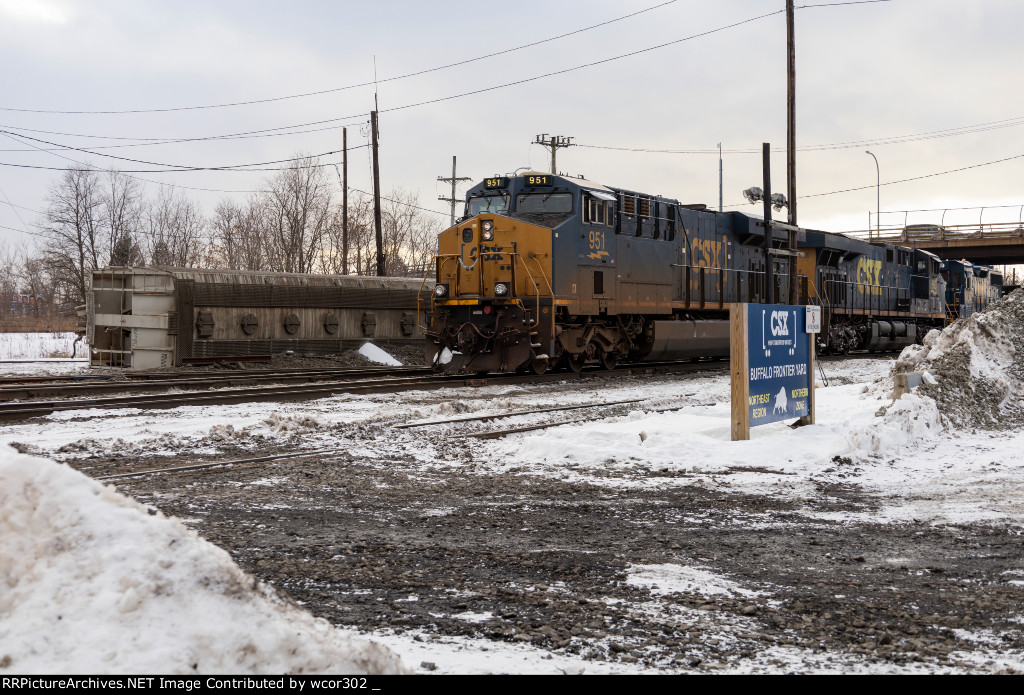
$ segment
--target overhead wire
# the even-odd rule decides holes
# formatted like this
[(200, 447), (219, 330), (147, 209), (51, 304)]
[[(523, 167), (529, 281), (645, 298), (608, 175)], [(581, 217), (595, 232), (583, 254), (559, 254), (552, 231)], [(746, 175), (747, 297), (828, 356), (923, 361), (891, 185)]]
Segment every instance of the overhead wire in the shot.
[(121, 110), (54, 110), (0, 107), (0, 111), (45, 114), (85, 115), (107, 115), (174, 112), (211, 109), (268, 103), (327, 94), (401, 80), (468, 64), (522, 50), (566, 38), (625, 20), (675, 3), (678, 0), (668, 0), (657, 5), (566, 33), (477, 57), (401, 75), (345, 86), (291, 95), (226, 103), (179, 107)]
[[(302, 156), (284, 159), (253, 163), (208, 167), (189, 165), (170, 164), (117, 156), (65, 145), (0, 130), (0, 134), (16, 137), (57, 147), (68, 150), (105, 157), (121, 161), (154, 166), (171, 167), (165, 171), (211, 171), (250, 170), (263, 171), (267, 169), (254, 169), (250, 167), (264, 167), (273, 164), (279, 164), (326, 156), (339, 153), (341, 150), (334, 150), (314, 155)], [(357, 149), (368, 145), (361, 145), (348, 149)], [(155, 173), (157, 172), (140, 171), (135, 173)], [(17, 166), (10, 164), (0, 163), (7, 166)], [(295, 167), (299, 168), (310, 168), (308, 167)]]
[[(868, 146), (876, 146), (942, 138), (988, 131), (1024, 125), (1024, 116), (1015, 118), (934, 131), (871, 139), (799, 146), (796, 151), (815, 151), (856, 148)], [(590, 149), (646, 153), (669, 154), (719, 155), (719, 148), (666, 149), (574, 143), (574, 146)], [(723, 149), (721, 154), (760, 154), (764, 151), (760, 148), (743, 148)], [(784, 147), (771, 148), (773, 152), (786, 152)]]
[[(1024, 158), (1024, 153), (990, 161), (922, 175), (884, 182), (826, 192), (799, 195), (798, 199), (814, 198), (873, 189), (880, 187), (889, 186), (951, 174), (993, 165)], [(732, 203), (722, 206), (732, 208), (743, 207), (747, 203)]]
[[(491, 92), (610, 63), (718, 33), (758, 21), (785, 12), (784, 8), (659, 44), (598, 60), (521, 79), (450, 95), (378, 110), (378, 113), (391, 113)], [(302, 123), (254, 130), (231, 134), (186, 138), (133, 138), (137, 140), (178, 140), (191, 142), (207, 140), (230, 139), (240, 136), (263, 134), (292, 135), (291, 130), (333, 124), (320, 130), (336, 129), (352, 125), (356, 118), (365, 120), (365, 114), (351, 114), (345, 116), (306, 122)], [(60, 134), (72, 137), (104, 137), (65, 132)], [(32, 130), (15, 126), (5, 125), (8, 130), (32, 132)], [(109, 139), (126, 139), (121, 135)], [(341, 120), (350, 123), (340, 124)]]

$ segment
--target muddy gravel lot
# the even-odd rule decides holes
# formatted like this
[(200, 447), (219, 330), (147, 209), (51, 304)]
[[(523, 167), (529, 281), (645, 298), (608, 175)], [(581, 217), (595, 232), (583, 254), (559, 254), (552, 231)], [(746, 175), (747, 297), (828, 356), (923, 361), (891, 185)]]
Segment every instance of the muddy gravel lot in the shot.
[[(533, 386), (500, 396), (482, 390), (454, 397), (449, 393), (388, 396), (361, 406), (365, 414), (338, 422), (284, 415), (285, 435), (274, 439), (240, 427), (211, 455), (133, 452), (130, 462), (96, 439), (79, 451), (64, 451), (62, 460), (93, 475), (326, 447), (337, 453), (119, 480), (116, 488), (185, 523), (230, 553), (243, 568), (335, 625), (407, 643), (464, 645), (478, 654), (521, 645), (532, 660), (558, 660), (570, 672), (1015, 672), (1024, 653), (1024, 539), (1018, 522), (873, 518), (891, 499), (859, 484), (860, 461), (822, 453), (817, 473), (802, 480), (781, 461), (768, 459), (702, 473), (686, 466), (617, 466), (588, 462), (587, 477), (495, 460), (501, 452), (447, 425), (400, 431), (394, 426), (421, 417), (518, 407), (527, 402), (556, 402), (571, 390), (609, 400), (636, 392), (654, 392), (701, 405), (725, 379), (666, 375), (607, 384)], [(599, 421), (628, 417), (631, 406), (620, 404), (588, 413)], [(766, 488), (730, 484), (737, 476), (765, 481)], [(427, 660), (410, 664), (425, 673), (437, 667)]]

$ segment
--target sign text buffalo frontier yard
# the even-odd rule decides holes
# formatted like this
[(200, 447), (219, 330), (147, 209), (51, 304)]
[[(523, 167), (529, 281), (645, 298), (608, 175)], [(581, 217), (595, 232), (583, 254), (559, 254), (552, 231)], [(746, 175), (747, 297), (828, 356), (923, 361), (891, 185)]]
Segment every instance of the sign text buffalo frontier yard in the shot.
[(800, 417), (803, 423), (813, 423), (813, 336), (809, 331), (817, 332), (820, 328), (820, 308), (784, 305), (740, 304), (733, 306), (731, 316), (732, 428), (732, 440), (749, 439), (749, 427)]

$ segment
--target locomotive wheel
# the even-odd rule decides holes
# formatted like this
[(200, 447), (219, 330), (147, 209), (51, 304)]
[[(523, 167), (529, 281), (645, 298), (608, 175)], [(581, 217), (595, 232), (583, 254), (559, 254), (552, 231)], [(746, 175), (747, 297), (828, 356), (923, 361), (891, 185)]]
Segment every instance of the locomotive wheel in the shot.
[(579, 373), (582, 371), (585, 364), (586, 358), (584, 353), (577, 354), (567, 354), (566, 359), (569, 369), (574, 373)]
[(543, 374), (547, 371), (549, 364), (549, 360), (545, 359), (540, 359), (534, 358), (530, 364), (530, 368), (534, 374), (539, 375)]
[(617, 355), (613, 352), (605, 352), (600, 356), (600, 361), (605, 370), (612, 370), (616, 367), (618, 359)]

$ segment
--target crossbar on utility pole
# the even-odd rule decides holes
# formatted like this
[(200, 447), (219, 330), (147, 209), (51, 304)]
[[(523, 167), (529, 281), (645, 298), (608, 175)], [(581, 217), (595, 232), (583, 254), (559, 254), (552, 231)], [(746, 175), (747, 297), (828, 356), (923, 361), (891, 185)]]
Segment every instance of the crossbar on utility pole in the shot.
[(556, 153), (558, 149), (573, 146), (572, 140), (575, 138), (564, 136), (549, 136), (548, 134), (536, 135), (534, 143), (551, 148), (551, 171), (552, 175), (557, 175), (556, 158)]
[(449, 202), (451, 209), (451, 216), (450, 225), (455, 226), (455, 212), (457, 203), (460, 202), (456, 197), (456, 184), (460, 181), (471, 181), (471, 177), (456, 177), (456, 156), (453, 155), (452, 170), (452, 175), (450, 178), (446, 177), (437, 177), (438, 181), (451, 183), (452, 189), (450, 198), (442, 196), (438, 196), (438, 200)]

